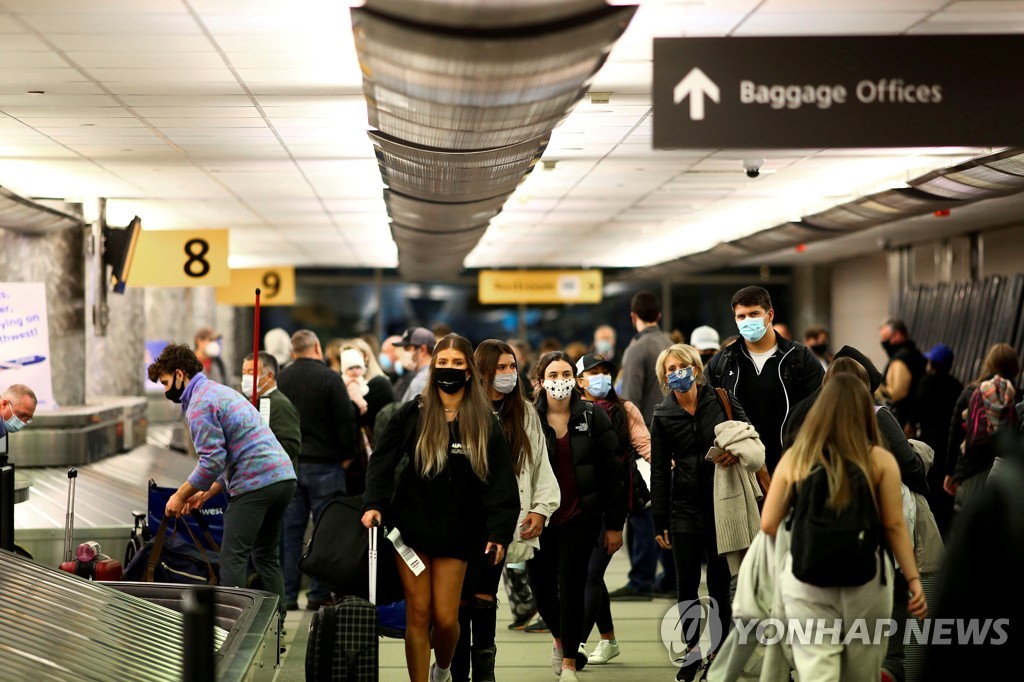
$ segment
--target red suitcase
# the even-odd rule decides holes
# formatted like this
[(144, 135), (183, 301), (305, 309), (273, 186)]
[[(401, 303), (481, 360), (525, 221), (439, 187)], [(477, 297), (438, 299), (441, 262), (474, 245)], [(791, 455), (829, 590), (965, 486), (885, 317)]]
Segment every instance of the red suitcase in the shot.
[(73, 538), (75, 486), (78, 471), (72, 467), (68, 472), (69, 484), (65, 534), (64, 560), (60, 565), (60, 569), (87, 579), (101, 581), (120, 581), (123, 577), (122, 563), (102, 553), (99, 543), (92, 541), (82, 543), (77, 547), (74, 558), (71, 552), (71, 546)]

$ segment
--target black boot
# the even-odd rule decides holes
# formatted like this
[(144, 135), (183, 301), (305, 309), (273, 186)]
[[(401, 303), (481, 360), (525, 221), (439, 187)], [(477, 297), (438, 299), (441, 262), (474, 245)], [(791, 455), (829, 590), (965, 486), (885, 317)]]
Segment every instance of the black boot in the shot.
[(471, 652), (472, 668), (472, 682), (495, 682), (495, 674), (494, 674), (496, 654), (496, 646), (484, 648), (473, 648)]

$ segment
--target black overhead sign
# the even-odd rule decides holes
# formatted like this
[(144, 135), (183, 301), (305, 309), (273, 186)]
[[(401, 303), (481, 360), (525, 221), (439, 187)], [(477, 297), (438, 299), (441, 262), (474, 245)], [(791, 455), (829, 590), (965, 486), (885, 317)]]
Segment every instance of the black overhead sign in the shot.
[(808, 148), (831, 147), (1008, 146), (1024, 144), (1024, 108), (1019, 105), (1024, 86), (1024, 35), (746, 38), (664, 38), (654, 39), (654, 148)]

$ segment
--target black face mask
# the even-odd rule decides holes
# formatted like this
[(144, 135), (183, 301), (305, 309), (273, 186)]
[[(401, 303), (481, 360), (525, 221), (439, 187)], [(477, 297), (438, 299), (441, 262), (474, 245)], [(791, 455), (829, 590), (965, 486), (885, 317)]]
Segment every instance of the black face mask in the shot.
[(172, 402), (180, 404), (185, 387), (185, 382), (176, 378), (170, 389), (165, 392), (165, 397)]
[(442, 391), (449, 394), (455, 394), (467, 384), (468, 380), (467, 374), (465, 369), (450, 368), (447, 367), (443, 368), (435, 368), (433, 371), (433, 383)]
[(889, 341), (882, 341), (881, 345), (888, 356), (891, 357), (895, 351), (896, 345)]
[(828, 347), (828, 343), (822, 343), (820, 344), (814, 344), (809, 347), (812, 352), (817, 355), (823, 356), (827, 353)]

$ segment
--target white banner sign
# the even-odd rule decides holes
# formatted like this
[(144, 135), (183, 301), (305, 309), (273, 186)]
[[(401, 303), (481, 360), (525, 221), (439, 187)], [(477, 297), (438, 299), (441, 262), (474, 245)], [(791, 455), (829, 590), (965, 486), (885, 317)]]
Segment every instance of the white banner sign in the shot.
[(46, 295), (44, 283), (0, 283), (0, 391), (13, 384), (23, 384), (29, 386), (35, 393), (38, 399), (38, 410), (51, 410), (57, 407), (53, 397)]

